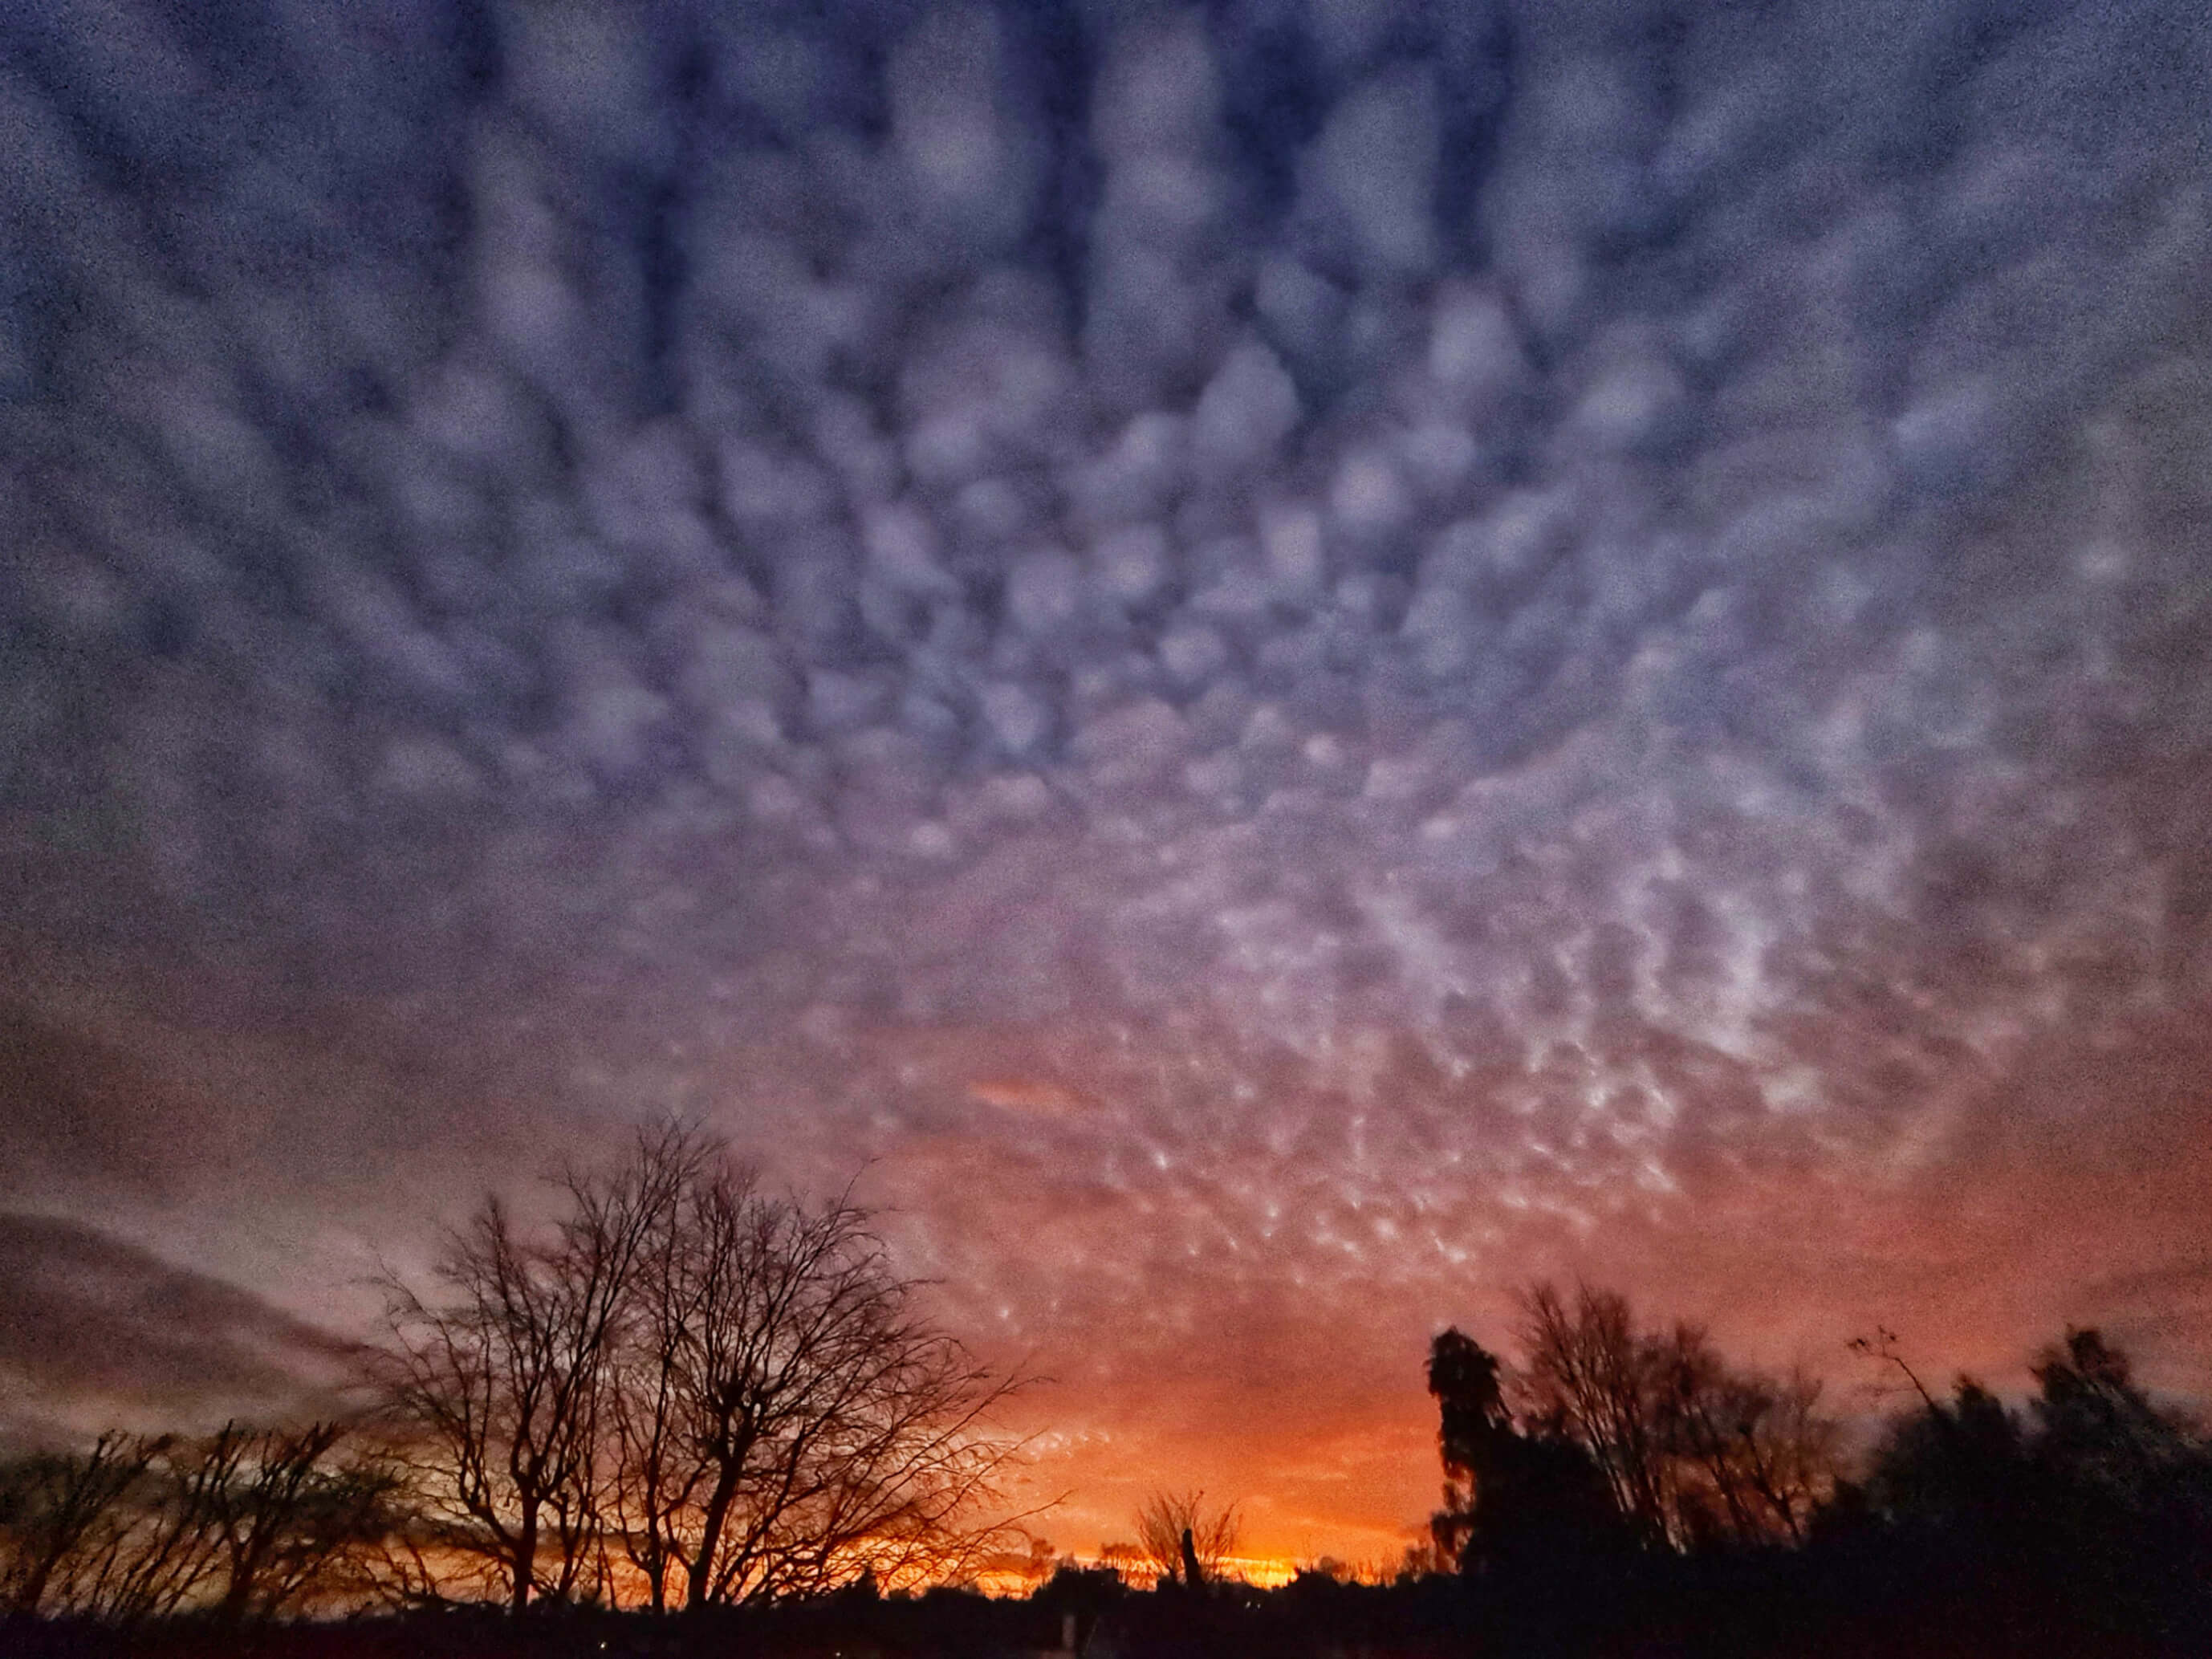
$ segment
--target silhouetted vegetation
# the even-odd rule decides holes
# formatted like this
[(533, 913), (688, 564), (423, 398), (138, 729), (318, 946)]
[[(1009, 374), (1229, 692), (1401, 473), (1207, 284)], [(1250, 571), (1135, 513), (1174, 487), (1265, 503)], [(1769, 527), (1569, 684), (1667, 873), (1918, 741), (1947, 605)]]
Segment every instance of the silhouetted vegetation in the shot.
[(1445, 1503), (1431, 1524), (1437, 1553), (1488, 1610), (1486, 1629), (1508, 1650), (1601, 1650), (1640, 1640), (1680, 1642), (1717, 1651), (2027, 1653), (2212, 1652), (2212, 1440), (2181, 1414), (2160, 1407), (2133, 1382), (2127, 1359), (2094, 1330), (2075, 1330), (2039, 1356), (2025, 1415), (1967, 1376), (1942, 1400), (1925, 1388), (1887, 1332), (1850, 1346), (1907, 1381), (1917, 1404), (1887, 1424), (1858, 1480), (1844, 1478), (1838, 1425), (1821, 1413), (1816, 1383), (1733, 1370), (1695, 1327), (1639, 1332), (1623, 1297), (1582, 1286), (1571, 1299), (1540, 1284), (1521, 1295), (1520, 1364), (1510, 1364), (1455, 1328), (1433, 1340), (1427, 1377), (1439, 1409)]
[(383, 1462), (358, 1449), (343, 1449), (340, 1425), (320, 1422), (296, 1431), (250, 1431), (231, 1423), (204, 1440), (104, 1435), (84, 1454), (32, 1455), (0, 1470), (0, 1595), (14, 1615), (49, 1614), (132, 1625), (193, 1611), (220, 1625), (358, 1604), (374, 1594), (374, 1557), (405, 1518), (399, 1475)]
[(569, 1179), (562, 1214), (534, 1238), (490, 1202), (447, 1246), (428, 1291), (394, 1285), (383, 1412), (356, 1424), (177, 1438), (106, 1435), (82, 1452), (22, 1457), (0, 1469), (0, 1646), (12, 1655), (383, 1655), (1091, 1656), (1589, 1655), (2180, 1655), (2212, 1650), (2212, 1443), (2198, 1424), (2152, 1400), (2098, 1331), (2072, 1330), (2035, 1358), (2033, 1395), (2013, 1406), (1971, 1377), (1931, 1390), (1887, 1330), (1851, 1346), (1910, 1386), (1910, 1401), (1850, 1468), (1816, 1382), (1733, 1366), (1697, 1327), (1639, 1328), (1625, 1297), (1595, 1287), (1525, 1289), (1508, 1355), (1450, 1328), (1431, 1341), (1426, 1381), (1437, 1405), (1444, 1504), (1391, 1584), (1314, 1567), (1273, 1591), (1236, 1580), (1237, 1512), (1193, 1492), (1154, 1494), (1120, 1558), (1153, 1588), (1067, 1559), (1043, 1580), (1045, 1545), (1027, 1536), (1030, 1594), (993, 1599), (974, 1590), (994, 1474), (1012, 1449), (980, 1425), (1005, 1387), (917, 1316), (856, 1208), (765, 1197), (714, 1141), (674, 1129), (645, 1139), (617, 1170)]
[(1135, 1518), (1138, 1547), (1155, 1582), (1178, 1582), (1187, 1589), (1197, 1589), (1222, 1577), (1227, 1564), (1236, 1552), (1241, 1528), (1234, 1504), (1206, 1508), (1200, 1491), (1156, 1493), (1146, 1501)]
[(1834, 1529), (1863, 1543), (1868, 1531), (1941, 1567), (1958, 1587), (2029, 1630), (2055, 1623), (2100, 1641), (2152, 1634), (2212, 1638), (2212, 1442), (2181, 1415), (2156, 1407), (2132, 1380), (2128, 1359), (2094, 1330), (2075, 1330), (2041, 1353), (2033, 1370), (2038, 1385), (2023, 1416), (1970, 1376), (1957, 1379), (1948, 1401), (1923, 1396), (1921, 1408), (1895, 1421), (1873, 1455), (1865, 1481), (1831, 1519)]
[(641, 1137), (630, 1158), (610, 1173), (567, 1177), (565, 1210), (545, 1237), (526, 1239), (495, 1199), (447, 1243), (428, 1292), (390, 1281), (391, 1339), (381, 1380), (397, 1445), (415, 1471), (432, 1531), (416, 1556), (434, 1595), (488, 1583), (518, 1613), (536, 1601), (699, 1607), (816, 1596), (860, 1581), (898, 1587), (955, 1577), (1001, 1537), (984, 1515), (1013, 1445), (988, 1420), (1011, 1389), (920, 1315), (859, 1207), (771, 1196), (713, 1139), (673, 1126)]
[(1555, 1420), (1536, 1420), (1520, 1426), (1505, 1402), (1499, 1360), (1454, 1328), (1434, 1339), (1429, 1368), (1429, 1387), (1439, 1402), (1446, 1507), (1431, 1520), (1431, 1531), (1441, 1561), (1474, 1576), (1496, 1571), (1532, 1574), (1571, 1563), (1578, 1571), (1619, 1553), (1629, 1542), (1630, 1528), (1595, 1458)]
[(1428, 1379), (1442, 1410), (1448, 1505), (1431, 1528), (1447, 1558), (1479, 1569), (1504, 1553), (1547, 1556), (1802, 1540), (1814, 1510), (1832, 1486), (1837, 1426), (1820, 1411), (1820, 1384), (1797, 1374), (1778, 1379), (1729, 1368), (1698, 1328), (1680, 1323), (1664, 1332), (1636, 1330), (1625, 1297), (1582, 1285), (1570, 1304), (1553, 1285), (1536, 1284), (1519, 1297), (1523, 1364), (1510, 1379), (1519, 1408), (1510, 1408), (1501, 1362), (1454, 1329), (1433, 1343)]

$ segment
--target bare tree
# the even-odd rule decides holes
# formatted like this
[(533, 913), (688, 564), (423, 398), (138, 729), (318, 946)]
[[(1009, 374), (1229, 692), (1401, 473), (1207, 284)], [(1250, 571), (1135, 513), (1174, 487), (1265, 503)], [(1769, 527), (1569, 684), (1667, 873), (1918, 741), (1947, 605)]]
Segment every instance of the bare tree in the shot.
[(1698, 1327), (1678, 1324), (1665, 1347), (1658, 1414), (1662, 1443), (1677, 1464), (1674, 1501), (1677, 1534), (1692, 1539), (1702, 1530), (1722, 1529), (1736, 1542), (1802, 1541), (1813, 1510), (1832, 1487), (1838, 1428), (1818, 1410), (1822, 1384), (1797, 1371), (1781, 1380), (1730, 1370)]
[(965, 1571), (1006, 1539), (981, 1518), (1015, 1444), (989, 1425), (1012, 1387), (925, 1317), (860, 1210), (847, 1199), (820, 1206), (765, 1195), (720, 1142), (690, 1126), (672, 1124), (641, 1135), (630, 1156), (609, 1173), (566, 1177), (564, 1212), (541, 1238), (525, 1238), (495, 1199), (448, 1242), (428, 1292), (387, 1280), (392, 1345), (386, 1368), (386, 1399), (405, 1431), (431, 1525), (391, 1562), (402, 1588), (437, 1577), (428, 1565), (445, 1556), (471, 1559), (516, 1611), (535, 1598), (639, 1595), (654, 1607), (762, 1601), (819, 1590), (868, 1574), (889, 1584)]
[(546, 1238), (524, 1238), (499, 1199), (489, 1197), (465, 1230), (449, 1235), (427, 1295), (388, 1273), (384, 1282), (391, 1339), (381, 1379), (393, 1418), (408, 1431), (423, 1497), (443, 1527), (441, 1546), (478, 1562), (518, 1613), (535, 1597), (569, 1598), (583, 1586), (602, 1589), (602, 1409), (610, 1357), (627, 1309), (640, 1252), (671, 1204), (682, 1160), (654, 1151), (684, 1139), (673, 1127), (641, 1141), (641, 1151), (613, 1179), (596, 1181), (572, 1173), (562, 1181), (570, 1209)]
[(171, 1440), (118, 1510), (112, 1523), (102, 1528), (96, 1545), (73, 1563), (64, 1606), (69, 1612), (125, 1623), (171, 1615), (206, 1594), (217, 1560), (214, 1522), (216, 1490), (234, 1478), (242, 1454), (243, 1436), (228, 1425), (210, 1441), (188, 1448)]
[(626, 1296), (621, 1336), (611, 1352), (607, 1421), (611, 1444), (609, 1496), (623, 1553), (645, 1581), (649, 1606), (665, 1611), (682, 1588), (691, 1559), (684, 1523), (699, 1501), (708, 1466), (696, 1452), (692, 1419), (697, 1391), (684, 1361), (685, 1330), (700, 1309), (697, 1264), (689, 1243), (687, 1212), (697, 1206), (696, 1188), (718, 1148), (696, 1131), (685, 1129), (654, 1142), (641, 1141), (635, 1156), (641, 1162), (669, 1166), (667, 1176), (653, 1180), (660, 1200), (649, 1218)]
[(1659, 1417), (1661, 1356), (1638, 1337), (1625, 1297), (1578, 1284), (1571, 1310), (1549, 1283), (1539, 1283), (1521, 1292), (1519, 1335), (1525, 1356), (1521, 1382), (1534, 1418), (1559, 1424), (1596, 1461), (1620, 1511), (1649, 1546), (1670, 1542), (1671, 1480)]
[(1667, 1333), (1638, 1333), (1623, 1296), (1578, 1285), (1571, 1307), (1552, 1285), (1539, 1283), (1520, 1295), (1524, 1363), (1517, 1379), (1528, 1419), (1566, 1434), (1586, 1450), (1601, 1471), (1616, 1507), (1646, 1547), (1686, 1548), (1712, 1542), (1802, 1541), (1814, 1507), (1832, 1488), (1838, 1429), (1819, 1409), (1820, 1385), (1798, 1373), (1778, 1380), (1728, 1367), (1700, 1328), (1680, 1323)]
[(1235, 1554), (1241, 1534), (1241, 1522), (1234, 1504), (1212, 1509), (1205, 1506), (1201, 1490), (1155, 1492), (1147, 1499), (1135, 1517), (1138, 1547), (1157, 1578), (1176, 1580), (1193, 1588), (1221, 1577)]
[(50, 1595), (66, 1595), (70, 1581), (87, 1561), (98, 1557), (114, 1535), (126, 1530), (134, 1518), (131, 1504), (168, 1443), (166, 1440), (108, 1432), (82, 1455), (45, 1454), (18, 1460), (0, 1471), (0, 1597), (12, 1612), (31, 1615), (49, 1610)]
[(1846, 1346), (1851, 1352), (1896, 1368), (1901, 1373), (1931, 1415), (1941, 1416), (1941, 1406), (1899, 1350), (1897, 1333), (1878, 1324), (1875, 1337), (1860, 1336), (1851, 1339)]
[(246, 1436), (228, 1426), (205, 1452), (205, 1464), (218, 1478), (201, 1482), (200, 1509), (214, 1541), (212, 1575), (219, 1586), (210, 1602), (212, 1613), (226, 1620), (273, 1617), (361, 1588), (368, 1551), (403, 1519), (394, 1501), (400, 1489), (398, 1475), (372, 1458), (334, 1458), (346, 1431), (334, 1422)]
[(1738, 1423), (1746, 1479), (1794, 1544), (1804, 1542), (1814, 1513), (1834, 1492), (1840, 1455), (1841, 1425), (1821, 1409), (1823, 1382), (1795, 1367), (1776, 1382), (1765, 1383), (1765, 1409), (1751, 1420)]
[(392, 1480), (371, 1460), (335, 1458), (343, 1432), (336, 1424), (316, 1424), (298, 1431), (251, 1431), (234, 1423), (198, 1442), (106, 1436), (82, 1456), (46, 1456), (17, 1465), (5, 1486), (9, 1602), (18, 1613), (59, 1613), (126, 1622), (198, 1609), (228, 1621), (277, 1616), (324, 1595), (351, 1593), (366, 1550), (392, 1522)]
[(1011, 1389), (915, 1310), (913, 1285), (896, 1275), (865, 1212), (844, 1199), (817, 1206), (765, 1194), (718, 1143), (692, 1135), (643, 1153), (681, 1164), (675, 1200), (659, 1212), (635, 1271), (612, 1409), (621, 1540), (656, 1607), (681, 1596), (688, 1606), (763, 1601), (823, 1589), (866, 1572), (889, 1584), (953, 1572), (997, 1540), (976, 1521), (1014, 1444), (988, 1425)]

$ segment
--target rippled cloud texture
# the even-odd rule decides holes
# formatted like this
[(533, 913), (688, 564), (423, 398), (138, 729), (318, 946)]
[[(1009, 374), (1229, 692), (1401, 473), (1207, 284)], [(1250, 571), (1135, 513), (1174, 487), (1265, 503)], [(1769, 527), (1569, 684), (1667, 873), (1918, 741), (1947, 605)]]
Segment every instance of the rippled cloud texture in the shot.
[[(497, 5), (70, 0), (0, 21), (0, 490), (6, 499), (0, 782), (10, 884), (0, 1242), (82, 1304), (70, 1332), (138, 1328), (116, 1274), (213, 1273), (271, 1297), (236, 1334), (271, 1353), (359, 1316), (369, 1251), (421, 1252), (438, 1214), (673, 1104), (708, 1114), (781, 1180), (860, 1186), (963, 1331), (1043, 1372), (1040, 1485), (1075, 1493), (1048, 1533), (1090, 1549), (1158, 1481), (1244, 1495), (1260, 1547), (1378, 1555), (1432, 1497), (1422, 1345), (1447, 1320), (1497, 1332), (1505, 1290), (1537, 1273), (1590, 1273), (1768, 1361), (1801, 1356), (1847, 1384), (1843, 1340), (1881, 1318), (1929, 1360), (2005, 1373), (2067, 1320), (2103, 1322), (2172, 1388), (2212, 1392), (2212, 40), (2193, 5), (1467, 3)], [(99, 1400), (174, 1400), (196, 1350), (210, 1401), (262, 1376), (204, 1332), (158, 1345), (133, 1395), (106, 1356), (84, 1373)], [(68, 1347), (0, 1363), (66, 1407)]]

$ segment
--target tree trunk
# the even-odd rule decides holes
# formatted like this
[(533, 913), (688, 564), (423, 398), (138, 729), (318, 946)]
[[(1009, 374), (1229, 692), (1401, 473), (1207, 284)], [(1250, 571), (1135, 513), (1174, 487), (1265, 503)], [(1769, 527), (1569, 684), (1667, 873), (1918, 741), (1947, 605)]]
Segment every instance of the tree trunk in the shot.
[(738, 1468), (735, 1462), (724, 1462), (718, 1473), (716, 1482), (702, 1513), (701, 1540), (697, 1553), (690, 1565), (686, 1606), (693, 1610), (705, 1606), (709, 1597), (712, 1572), (727, 1512), (735, 1498)]
[(518, 1615), (527, 1607), (533, 1583), (535, 1558), (537, 1553), (539, 1522), (538, 1506), (535, 1501), (525, 1501), (511, 1565), (513, 1575), (510, 1610)]
[(36, 1615), (43, 1601), (46, 1586), (60, 1559), (59, 1552), (48, 1550), (42, 1554), (19, 1589), (15, 1602), (15, 1611), (21, 1614)]

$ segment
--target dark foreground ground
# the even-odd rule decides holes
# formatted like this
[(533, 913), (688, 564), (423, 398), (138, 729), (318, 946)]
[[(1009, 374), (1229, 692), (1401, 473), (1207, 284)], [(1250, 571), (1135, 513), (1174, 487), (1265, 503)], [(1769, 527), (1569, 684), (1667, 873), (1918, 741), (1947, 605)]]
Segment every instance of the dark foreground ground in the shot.
[(515, 1620), (476, 1609), (243, 1630), (185, 1622), (126, 1631), (57, 1624), (0, 1624), (0, 1657), (25, 1659), (1013, 1659), (1061, 1654), (1071, 1627), (1085, 1659), (1431, 1659), (1555, 1656), (1565, 1659), (2194, 1659), (2212, 1655), (2212, 1584), (2141, 1581), (2110, 1589), (1988, 1571), (1990, 1564), (1889, 1551), (1856, 1559), (1741, 1559), (1611, 1579), (1480, 1586), (1443, 1577), (1381, 1589), (1310, 1578), (1278, 1591), (1135, 1594), (1080, 1574), (1019, 1601), (941, 1590), (911, 1601), (847, 1595), (776, 1611), (670, 1618), (566, 1610)]

